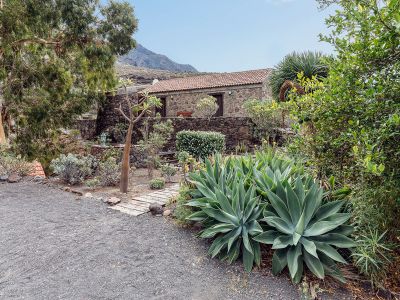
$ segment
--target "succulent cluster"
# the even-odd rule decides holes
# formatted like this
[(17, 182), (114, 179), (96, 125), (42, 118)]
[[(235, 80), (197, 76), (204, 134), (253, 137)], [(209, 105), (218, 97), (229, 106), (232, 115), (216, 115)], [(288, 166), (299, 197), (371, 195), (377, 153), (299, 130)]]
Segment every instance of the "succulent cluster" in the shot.
[(230, 157), (224, 158), (218, 154), (212, 160), (206, 159), (205, 169), (189, 175), (194, 188), (191, 193), (192, 199), (187, 203), (196, 211), (187, 219), (203, 223), (204, 229), (199, 235), (203, 238), (213, 238), (214, 240), (209, 250), (212, 257), (218, 256), (231, 263), (241, 256), (245, 269), (249, 272), (255, 264), (259, 265), (261, 260), (260, 243), (270, 244), (275, 251), (273, 257), (273, 273), (278, 274), (287, 266), (294, 282), (299, 282), (303, 275), (304, 265), (319, 278), (329, 275), (340, 280), (345, 280), (335, 262), (347, 263), (336, 249), (354, 247), (354, 243), (348, 236), (354, 228), (344, 224), (350, 219), (350, 214), (340, 212), (344, 201), (327, 201), (324, 197), (323, 189), (297, 165), (271, 151), (257, 153), (255, 158), (248, 156), (237, 158)]

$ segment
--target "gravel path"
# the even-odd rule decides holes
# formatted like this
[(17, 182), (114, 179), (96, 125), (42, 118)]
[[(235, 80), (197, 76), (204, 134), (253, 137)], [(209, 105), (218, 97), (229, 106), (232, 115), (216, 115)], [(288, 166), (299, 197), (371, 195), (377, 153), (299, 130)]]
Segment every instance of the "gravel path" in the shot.
[(95, 199), (79, 199), (74, 195), (41, 185), (27, 182), (15, 184), (0, 184), (0, 299), (299, 299), (298, 289), (290, 283), (285, 275), (278, 277), (262, 275), (254, 271), (250, 276), (244, 273), (240, 265), (229, 266), (206, 256), (207, 244), (193, 236), (192, 232), (179, 228), (165, 218), (146, 215), (133, 217), (108, 209), (106, 205)]

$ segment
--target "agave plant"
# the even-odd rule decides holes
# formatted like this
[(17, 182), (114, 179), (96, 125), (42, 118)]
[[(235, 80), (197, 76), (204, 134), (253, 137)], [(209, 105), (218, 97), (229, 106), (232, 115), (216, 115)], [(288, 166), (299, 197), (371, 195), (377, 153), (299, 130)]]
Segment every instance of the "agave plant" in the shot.
[(196, 187), (202, 197), (197, 197), (187, 204), (200, 210), (188, 217), (189, 220), (201, 222), (205, 228), (199, 235), (203, 238), (215, 238), (209, 249), (209, 254), (213, 257), (218, 255), (221, 259), (233, 263), (242, 253), (242, 259), (246, 270), (250, 272), (255, 262), (258, 266), (261, 260), (260, 245), (253, 238), (263, 232), (261, 227), (258, 222), (262, 213), (262, 209), (254, 187), (245, 190), (244, 179), (237, 176), (231, 181), (226, 181), (226, 174), (223, 168), (216, 186), (211, 187), (202, 180), (197, 181), (192, 177), (192, 182)]
[(334, 262), (347, 263), (335, 248), (346, 248), (355, 247), (354, 243), (348, 236), (353, 230), (353, 226), (343, 225), (350, 219), (350, 214), (339, 212), (343, 205), (344, 201), (334, 201), (323, 204), (323, 189), (307, 177), (305, 185), (299, 176), (294, 184), (294, 189), (290, 184), (282, 185), (279, 181), (275, 192), (270, 190), (266, 191), (270, 204), (264, 211), (264, 221), (269, 225), (269, 229), (254, 238), (255, 241), (267, 244), (272, 244), (272, 249), (276, 250), (273, 256), (272, 267), (274, 274), (278, 274), (287, 266), (293, 281), (297, 283), (301, 280), (304, 268), (303, 263), (319, 278), (329, 275), (343, 281), (343, 276)]

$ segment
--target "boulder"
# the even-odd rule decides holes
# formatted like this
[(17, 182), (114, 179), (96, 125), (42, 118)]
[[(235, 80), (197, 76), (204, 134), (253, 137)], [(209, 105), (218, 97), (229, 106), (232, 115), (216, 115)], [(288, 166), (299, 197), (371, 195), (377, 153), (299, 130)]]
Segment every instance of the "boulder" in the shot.
[(0, 182), (4, 182), (8, 181), (8, 177), (9, 179), (8, 175), (4, 175), (0, 176)]
[(110, 205), (113, 206), (121, 202), (121, 199), (120, 199), (116, 197), (111, 197), (109, 198), (105, 201), (105, 202)]
[(20, 181), (21, 181), (22, 177), (17, 174), (12, 174), (8, 177), (7, 181), (10, 183), (16, 183)]
[(170, 216), (172, 212), (170, 212), (172, 211), (168, 209), (163, 212), (163, 216)]
[(161, 205), (157, 203), (154, 203), (150, 204), (149, 208), (152, 215), (162, 215), (164, 210), (163, 209), (162, 205)]

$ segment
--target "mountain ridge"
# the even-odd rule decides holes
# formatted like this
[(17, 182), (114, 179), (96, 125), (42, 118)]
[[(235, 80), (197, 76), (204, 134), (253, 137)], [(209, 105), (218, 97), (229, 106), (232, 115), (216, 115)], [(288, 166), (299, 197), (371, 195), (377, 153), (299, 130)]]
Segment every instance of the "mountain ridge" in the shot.
[(136, 48), (130, 51), (129, 53), (119, 57), (118, 59), (118, 63), (138, 67), (142, 67), (152, 69), (165, 70), (175, 72), (181, 72), (196, 73), (198, 72), (194, 67), (189, 64), (181, 64), (174, 61), (169, 58), (165, 55), (156, 53), (146, 48), (138, 43)]

